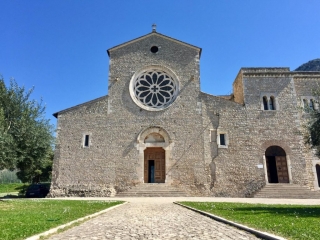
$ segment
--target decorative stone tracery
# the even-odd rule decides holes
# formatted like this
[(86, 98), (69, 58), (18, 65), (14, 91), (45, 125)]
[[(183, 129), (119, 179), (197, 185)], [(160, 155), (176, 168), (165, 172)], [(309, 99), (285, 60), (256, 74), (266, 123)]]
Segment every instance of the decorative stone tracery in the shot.
[(157, 111), (162, 110), (166, 108), (172, 104), (175, 100), (178, 94), (179, 88), (179, 82), (176, 77), (174, 73), (170, 70), (161, 66), (154, 66), (138, 72), (132, 77), (130, 84), (130, 94), (134, 102), (140, 107), (150, 111)]

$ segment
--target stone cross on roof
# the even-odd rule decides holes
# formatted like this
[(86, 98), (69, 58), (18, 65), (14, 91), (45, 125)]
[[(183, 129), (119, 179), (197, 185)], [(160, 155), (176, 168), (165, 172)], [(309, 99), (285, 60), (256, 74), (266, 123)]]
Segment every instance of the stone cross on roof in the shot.
[(152, 32), (156, 32), (156, 24), (153, 24), (152, 27)]

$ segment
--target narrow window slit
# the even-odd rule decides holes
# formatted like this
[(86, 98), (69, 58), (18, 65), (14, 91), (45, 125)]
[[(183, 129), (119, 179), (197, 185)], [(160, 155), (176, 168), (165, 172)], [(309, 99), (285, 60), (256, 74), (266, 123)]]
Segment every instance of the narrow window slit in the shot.
[(219, 138), (220, 136), (220, 145), (222, 146), (226, 146), (225, 139), (225, 134), (220, 134)]
[(89, 135), (85, 135), (85, 138), (84, 141), (85, 139), (84, 144), (85, 147), (89, 147)]

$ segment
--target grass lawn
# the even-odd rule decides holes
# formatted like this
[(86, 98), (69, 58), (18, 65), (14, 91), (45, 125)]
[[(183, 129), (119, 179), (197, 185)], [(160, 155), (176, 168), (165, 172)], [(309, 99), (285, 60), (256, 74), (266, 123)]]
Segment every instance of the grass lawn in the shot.
[(276, 205), (256, 204), (234, 203), (206, 202), (202, 203), (198, 202), (180, 202), (180, 203), (224, 218), (260, 230), (278, 235), (290, 239), (320, 239), (320, 206), (289, 205)]
[(54, 227), (67, 223), (71, 221), (102, 210), (121, 203), (120, 201), (95, 201), (63, 200), (32, 199), (26, 200), (8, 200), (0, 201), (0, 240), (15, 239), (25, 239), (25, 238), (42, 232)]
[(29, 184), (19, 183), (8, 183), (6, 184), (0, 184), (0, 193), (5, 193), (18, 192), (25, 186), (29, 186)]

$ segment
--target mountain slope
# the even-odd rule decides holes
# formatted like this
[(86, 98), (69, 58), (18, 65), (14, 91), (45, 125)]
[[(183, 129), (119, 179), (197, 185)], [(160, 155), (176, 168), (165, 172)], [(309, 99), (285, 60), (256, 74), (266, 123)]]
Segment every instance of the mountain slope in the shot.
[(320, 71), (320, 58), (316, 58), (318, 59), (315, 59), (303, 64), (293, 71)]

